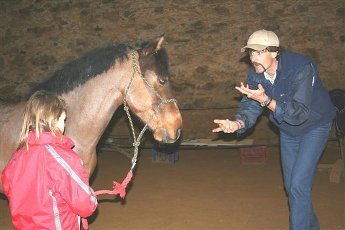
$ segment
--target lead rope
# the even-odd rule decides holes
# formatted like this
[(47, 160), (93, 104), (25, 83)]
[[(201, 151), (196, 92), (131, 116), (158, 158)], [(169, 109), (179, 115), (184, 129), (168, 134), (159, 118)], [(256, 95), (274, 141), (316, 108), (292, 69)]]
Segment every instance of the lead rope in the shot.
[[(132, 165), (130, 169), (122, 183), (116, 182), (118, 181), (113, 181), (113, 190), (100, 190), (95, 192), (95, 196), (102, 194), (110, 194), (115, 195), (119, 194), (122, 199), (126, 196), (126, 188), (128, 184), (131, 180), (133, 176), (133, 171), (135, 167), (137, 162), (138, 152), (138, 148), (140, 145), (140, 141), (148, 127), (148, 123), (152, 120), (154, 114), (152, 114), (150, 118), (141, 131), (137, 138), (136, 136), (133, 123), (127, 103), (127, 97), (129, 88), (131, 85), (136, 72), (146, 84), (155, 94), (159, 98), (160, 102), (157, 107), (158, 111), (162, 104), (172, 103), (176, 103), (176, 99), (170, 98), (172, 99), (163, 99), (153, 87), (143, 76), (141, 72), (138, 67), (136, 60), (136, 51), (132, 50), (131, 54), (133, 66), (133, 73), (129, 82), (126, 87), (123, 102), (124, 100), (124, 109), (128, 118), (131, 128), (133, 138), (133, 142), (134, 152), (132, 159)], [(83, 229), (88, 230), (88, 225), (87, 218), (82, 218)]]

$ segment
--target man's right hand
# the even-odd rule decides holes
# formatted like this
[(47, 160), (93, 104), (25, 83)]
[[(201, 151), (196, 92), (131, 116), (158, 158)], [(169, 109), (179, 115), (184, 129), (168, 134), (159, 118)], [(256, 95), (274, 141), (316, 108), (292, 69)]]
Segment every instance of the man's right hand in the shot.
[(214, 123), (218, 124), (219, 127), (212, 130), (212, 132), (217, 132), (232, 133), (236, 131), (241, 128), (239, 122), (235, 121), (232, 121), (228, 119), (223, 120), (217, 119), (216, 120), (215, 118)]

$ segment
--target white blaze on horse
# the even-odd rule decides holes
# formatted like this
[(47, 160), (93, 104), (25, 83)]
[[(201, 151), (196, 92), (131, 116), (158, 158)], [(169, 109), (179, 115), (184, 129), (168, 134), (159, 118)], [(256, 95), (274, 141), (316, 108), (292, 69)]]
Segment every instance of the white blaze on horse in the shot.
[[(75, 60), (64, 65), (36, 87), (33, 91), (42, 89), (55, 92), (65, 100), (67, 105), (67, 116), (65, 134), (75, 142), (74, 150), (78, 153), (84, 162), (84, 166), (91, 175), (95, 168), (97, 159), (96, 146), (117, 108), (125, 102), (130, 109), (153, 133), (155, 140), (166, 143), (173, 143), (179, 138), (182, 125), (182, 118), (176, 102), (172, 100), (169, 83), (169, 71), (168, 56), (165, 49), (161, 47), (164, 37), (160, 37), (135, 49), (129, 46), (120, 44), (94, 50)], [(22, 115), (26, 101), (10, 105), (0, 105), (0, 174), (10, 158), (11, 153), (16, 149), (20, 130), (23, 122)], [(2, 190), (2, 185), (0, 180), (0, 193)]]

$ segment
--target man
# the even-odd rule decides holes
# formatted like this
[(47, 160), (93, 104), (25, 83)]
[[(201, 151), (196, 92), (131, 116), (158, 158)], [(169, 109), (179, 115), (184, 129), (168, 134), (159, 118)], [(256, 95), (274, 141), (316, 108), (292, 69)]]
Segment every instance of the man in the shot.
[(279, 45), (279, 39), (273, 31), (260, 30), (253, 33), (249, 38), (246, 46), (240, 50), (249, 55), (252, 65), (248, 71), (247, 84), (234, 87), (244, 95), (234, 120), (213, 120), (220, 126), (212, 131), (230, 133), (236, 132), (240, 134), (252, 127), (265, 108), (270, 110), (269, 120), (279, 129), (280, 135), (281, 160), (284, 179), (284, 185), (288, 196), (290, 212), (290, 230), (319, 229), (318, 220), (313, 210), (311, 194), (313, 180), (318, 161), (326, 145), (335, 111), (328, 94), (320, 81), (315, 63), (309, 57), (290, 52), (281, 52)]

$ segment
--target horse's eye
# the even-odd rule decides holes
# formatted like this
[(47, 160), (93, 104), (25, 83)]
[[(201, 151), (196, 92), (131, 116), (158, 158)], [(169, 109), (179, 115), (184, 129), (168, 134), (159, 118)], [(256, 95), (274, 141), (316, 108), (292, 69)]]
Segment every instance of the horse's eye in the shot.
[(159, 84), (163, 85), (166, 84), (167, 80), (163, 79), (159, 79)]

